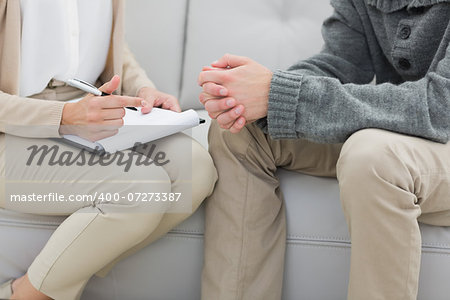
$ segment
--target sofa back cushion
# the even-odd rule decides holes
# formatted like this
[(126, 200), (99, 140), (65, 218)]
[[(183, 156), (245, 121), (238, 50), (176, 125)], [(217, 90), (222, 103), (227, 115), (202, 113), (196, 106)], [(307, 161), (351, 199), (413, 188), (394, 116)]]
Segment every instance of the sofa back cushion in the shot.
[(170, 1), (152, 0), (127, 0), (127, 39), (133, 52), (150, 77), (160, 89), (178, 96), (184, 109), (191, 108), (203, 108), (197, 99), (200, 89), (197, 85), (197, 78), (201, 68), (227, 53), (250, 57), (272, 69), (284, 69), (298, 60), (306, 58), (319, 51), (323, 43), (320, 32), (322, 21), (333, 12), (327, 0), (310, 1), (306, 0), (175, 0)]
[(160, 0), (133, 0), (131, 1), (126, 1), (126, 38), (129, 45), (136, 58), (159, 89), (179, 97), (180, 83), (183, 64), (184, 41), (185, 31), (186, 13), (188, 6), (188, 0), (172, 0), (168, 1)]
[(239, 0), (190, 0), (187, 32), (186, 49), (181, 96), (182, 104), (184, 108), (190, 107), (201, 108), (198, 99), (200, 88), (196, 85), (198, 74), (202, 67), (209, 64), (226, 53), (230, 53), (250, 57), (272, 69), (285, 69), (298, 60), (306, 58), (316, 53), (321, 49), (323, 42), (321, 35), (321, 25), (324, 19), (331, 14), (331, 7), (327, 0), (247, 0), (243, 1)]

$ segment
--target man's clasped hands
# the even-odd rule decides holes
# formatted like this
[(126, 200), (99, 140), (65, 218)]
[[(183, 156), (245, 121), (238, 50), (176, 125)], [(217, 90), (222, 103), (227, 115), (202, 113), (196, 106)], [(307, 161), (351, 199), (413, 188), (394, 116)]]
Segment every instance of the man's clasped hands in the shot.
[(213, 62), (210, 66), (204, 67), (198, 78), (198, 84), (202, 87), (202, 91), (199, 97), (200, 101), (205, 107), (212, 119), (216, 119), (221, 128), (230, 130), (233, 133), (238, 133), (245, 125), (267, 116), (268, 110), (268, 101), (271, 81), (273, 74), (269, 69), (248, 58), (227, 54), (217, 61)]

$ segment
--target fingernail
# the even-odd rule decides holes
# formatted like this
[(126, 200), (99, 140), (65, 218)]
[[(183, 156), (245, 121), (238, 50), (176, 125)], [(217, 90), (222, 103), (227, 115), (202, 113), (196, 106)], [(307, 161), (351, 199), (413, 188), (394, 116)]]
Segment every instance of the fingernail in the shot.
[(227, 90), (225, 89), (221, 89), (219, 93), (221, 94), (219, 95), (226, 96), (227, 94)]
[(144, 107), (148, 105), (148, 101), (147, 103), (144, 99), (142, 102), (141, 100), (141, 105)]
[(236, 108), (235, 111), (236, 114), (239, 115), (242, 113), (242, 109), (240, 108)]
[(244, 120), (243, 119), (239, 119), (238, 122), (239, 125), (243, 125), (244, 124)]
[(234, 106), (234, 101), (230, 99), (226, 101), (227, 106), (230, 107)]

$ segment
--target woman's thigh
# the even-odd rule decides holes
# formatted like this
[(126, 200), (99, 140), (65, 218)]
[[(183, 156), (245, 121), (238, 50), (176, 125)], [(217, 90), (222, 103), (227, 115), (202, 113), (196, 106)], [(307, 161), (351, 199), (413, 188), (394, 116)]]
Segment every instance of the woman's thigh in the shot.
[[(170, 211), (173, 213), (192, 213), (193, 209), (197, 207), (203, 199), (211, 193), (217, 178), (217, 173), (212, 159), (207, 150), (191, 137), (183, 133), (180, 133), (146, 144), (147, 151), (141, 148), (136, 149), (139, 152), (145, 154), (156, 160), (154, 156), (164, 155), (164, 159), (159, 160), (168, 162), (162, 165), (171, 180), (172, 188), (172, 193), (177, 193), (180, 197), (178, 202), (175, 202)], [(153, 153), (149, 153), (148, 149), (153, 149)]]
[[(3, 144), (7, 146), (0, 150), (0, 156), (4, 156), (4, 163), (0, 165), (0, 182), (2, 191), (0, 195), (0, 207), (20, 212), (47, 215), (68, 215), (84, 207), (101, 205), (105, 203), (116, 204), (119, 211), (122, 205), (135, 206), (141, 209), (148, 206), (149, 212), (161, 212), (168, 207), (163, 203), (150, 202), (156, 199), (155, 194), (170, 192), (170, 180), (164, 168), (130, 151), (124, 151), (116, 154), (116, 156), (102, 157), (59, 142), (54, 140), (42, 139), (28, 139), (7, 135)], [(136, 205), (136, 203), (143, 200), (150, 205)]]

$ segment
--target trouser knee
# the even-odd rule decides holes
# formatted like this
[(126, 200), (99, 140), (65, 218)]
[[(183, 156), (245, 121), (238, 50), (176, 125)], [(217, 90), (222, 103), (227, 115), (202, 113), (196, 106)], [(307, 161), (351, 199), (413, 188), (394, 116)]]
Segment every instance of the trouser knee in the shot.
[[(339, 182), (341, 193), (341, 200), (345, 210), (350, 212), (355, 208), (367, 209), (370, 207), (380, 207), (379, 203), (374, 202), (372, 195), (378, 193), (382, 193), (382, 189), (390, 185), (396, 186), (407, 191), (413, 191), (413, 184), (409, 170), (409, 166), (405, 164), (402, 158), (402, 152), (398, 146), (393, 140), (388, 138), (392, 134), (382, 130), (374, 129), (366, 129), (358, 132), (351, 136), (343, 146), (337, 165), (337, 175)], [(383, 199), (381, 196), (376, 199)]]

